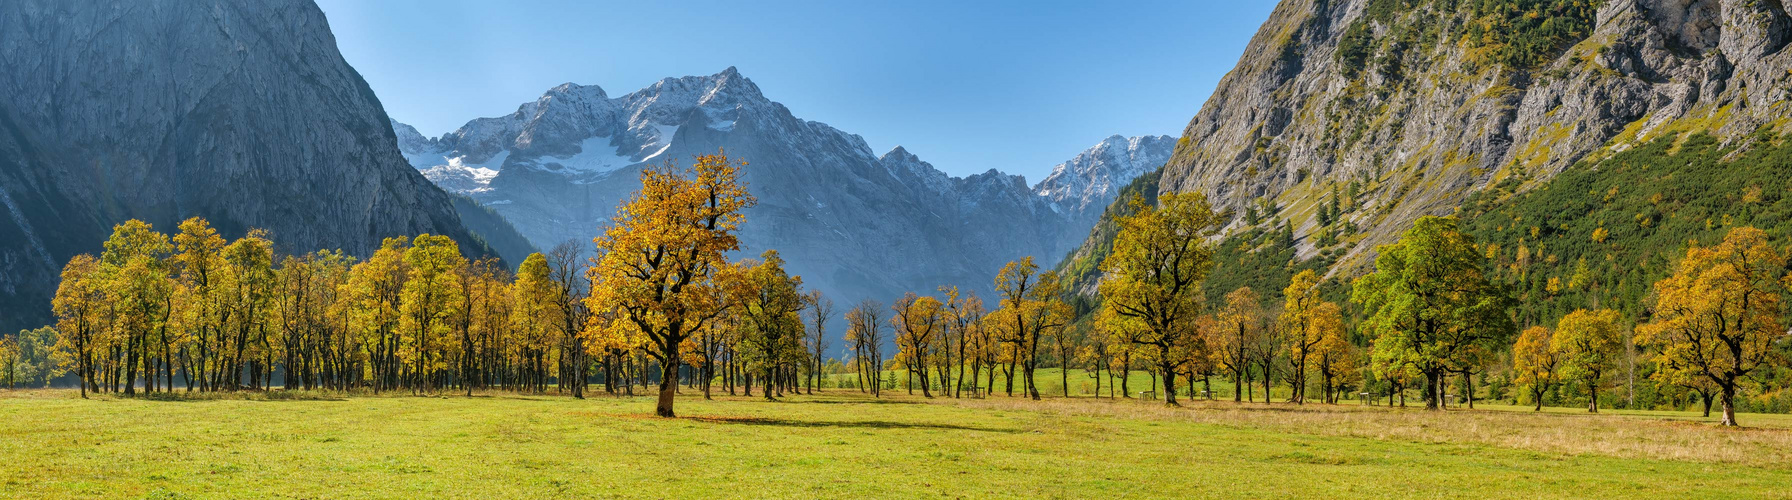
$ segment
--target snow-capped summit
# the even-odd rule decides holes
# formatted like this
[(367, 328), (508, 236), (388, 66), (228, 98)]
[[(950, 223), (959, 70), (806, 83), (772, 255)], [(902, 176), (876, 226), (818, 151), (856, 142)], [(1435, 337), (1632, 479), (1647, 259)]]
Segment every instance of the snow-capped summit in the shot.
[(487, 189), (500, 170), (521, 167), (554, 173), (580, 183), (596, 182), (609, 175), (645, 163), (665, 161), (665, 153), (680, 128), (700, 111), (705, 129), (728, 133), (745, 110), (776, 106), (764, 98), (757, 86), (732, 67), (714, 75), (663, 79), (639, 91), (611, 99), (600, 86), (566, 83), (548, 90), (537, 100), (520, 105), (516, 112), (500, 117), (474, 119), (461, 128), (436, 139), (424, 139), (408, 126), (394, 122), (403, 149), (411, 163), (430, 178), (457, 191), (480, 192)]
[(1036, 193), (1050, 199), (1056, 209), (1080, 212), (1094, 212), (1096, 216), (1113, 201), (1120, 187), (1135, 178), (1163, 166), (1169, 159), (1177, 140), (1169, 136), (1138, 136), (1129, 138), (1114, 134), (1068, 161), (1054, 167), (1053, 172), (1033, 188)]

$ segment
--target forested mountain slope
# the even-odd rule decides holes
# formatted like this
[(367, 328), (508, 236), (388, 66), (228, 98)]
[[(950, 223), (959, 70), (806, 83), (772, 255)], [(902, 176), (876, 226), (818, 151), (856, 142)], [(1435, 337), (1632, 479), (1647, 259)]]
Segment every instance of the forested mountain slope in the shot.
[[(1696, 136), (1729, 155), (1725, 162), (1703, 156), (1713, 182), (1730, 182), (1762, 175), (1784, 175), (1785, 164), (1748, 166), (1750, 161), (1772, 162), (1770, 156), (1748, 156), (1760, 137), (1778, 138), (1791, 114), (1792, 22), (1781, 2), (1750, 0), (1285, 0), (1277, 8), (1187, 128), (1159, 181), (1159, 192), (1203, 192), (1228, 215), (1233, 229), (1288, 227), (1298, 262), (1335, 260), (1334, 273), (1354, 274), (1370, 263), (1375, 245), (1388, 243), (1419, 216), (1452, 214), (1472, 194), (1502, 186), (1475, 199), (1484, 204), (1550, 184), (1564, 170), (1583, 161), (1588, 176), (1599, 176), (1596, 161), (1667, 138), (1674, 145)], [(1098, 231), (1067, 263), (1074, 270), (1094, 269), (1092, 258), (1110, 242)], [(1730, 194), (1706, 190), (1688, 196), (1714, 200)]]
[(136, 217), (170, 232), (181, 219), (203, 215), (230, 239), (254, 227), (270, 229), (287, 254), (334, 247), (365, 255), (384, 237), (428, 232), (452, 236), (473, 253), (485, 252), (458, 217), (448, 195), (410, 168), (400, 153), (377, 97), (339, 54), (323, 13), (309, 1), (238, 2), (193, 0), (78, 2), (19, 0), (0, 3), (0, 212), (0, 333), (45, 324), (61, 267), (72, 255), (97, 252), (114, 224)]

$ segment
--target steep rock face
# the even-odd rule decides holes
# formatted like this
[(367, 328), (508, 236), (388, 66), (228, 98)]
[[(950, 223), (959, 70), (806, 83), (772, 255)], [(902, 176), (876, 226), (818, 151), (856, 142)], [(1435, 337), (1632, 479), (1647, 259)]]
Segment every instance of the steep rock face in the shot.
[(1159, 166), (1171, 147), (1167, 139), (1111, 140), (1101, 153), (1086, 153), (1067, 165), (1053, 186), (1066, 186), (1057, 198), (1041, 196), (1020, 177), (993, 171), (961, 178), (951, 177), (901, 147), (876, 156), (861, 137), (794, 116), (782, 105), (766, 98), (755, 84), (731, 67), (715, 75), (664, 79), (645, 89), (613, 98), (597, 86), (561, 85), (507, 116), (477, 119), (437, 139), (425, 138), (403, 123), (392, 124), (411, 164), (442, 187), (471, 196), (503, 215), (539, 248), (571, 242), (583, 248), (612, 217), (618, 204), (639, 187), (639, 167), (671, 160), (685, 166), (694, 155), (723, 151), (749, 162), (742, 175), (759, 204), (749, 210), (742, 236), (746, 255), (778, 249), (793, 273), (839, 300), (890, 299), (906, 291), (930, 291), (947, 283), (988, 294), (994, 274), (1007, 261), (1030, 255), (1048, 267), (1087, 235), (1088, 223), (1113, 194), (1099, 187)]
[[(1588, 156), (1604, 155), (1665, 134), (1707, 131), (1728, 142), (1765, 126), (1778, 127), (1787, 119), (1792, 62), (1786, 11), (1780, 2), (1748, 0), (1611, 0), (1593, 3), (1539, 0), (1482, 3), (1487, 7), (1426, 0), (1284, 0), (1252, 40), (1235, 69), (1225, 77), (1186, 130), (1162, 176), (1161, 191), (1203, 191), (1241, 225), (1248, 213), (1287, 220), (1297, 230), (1303, 257), (1325, 251), (1316, 235), (1336, 236), (1335, 252), (1349, 265), (1365, 265), (1374, 245), (1388, 243), (1417, 216), (1451, 213), (1468, 193), (1511, 177), (1535, 185)], [(1343, 215), (1323, 217), (1334, 202)]]
[(97, 252), (113, 224), (135, 217), (170, 232), (184, 217), (205, 216), (229, 238), (255, 227), (270, 229), (284, 253), (336, 247), (363, 254), (377, 247), (382, 237), (430, 232), (450, 235), (468, 245), (474, 244), (443, 192), (406, 165), (377, 98), (339, 54), (324, 17), (315, 5), (304, 1), (234, 2), (191, 0), (80, 2), (24, 0), (0, 3), (0, 209), (8, 214), (0, 219), (0, 331), (44, 324), (60, 266), (75, 254)]

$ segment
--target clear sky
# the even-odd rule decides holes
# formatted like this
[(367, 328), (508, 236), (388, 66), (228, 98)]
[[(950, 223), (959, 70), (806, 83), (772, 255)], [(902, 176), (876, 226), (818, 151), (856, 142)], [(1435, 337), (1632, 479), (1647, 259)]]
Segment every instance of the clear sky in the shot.
[(1111, 135), (1180, 134), (1275, 5), (1271, 0), (1098, 1), (960, 2), (846, 0), (802, 2), (680, 0), (627, 2), (319, 0), (345, 57), (373, 87), (391, 116), (434, 137), (475, 118), (507, 114), (559, 83), (597, 84), (613, 96), (635, 91), (665, 77), (712, 74), (733, 65), (796, 115), (863, 136), (877, 154), (900, 144), (949, 174), (962, 175), (996, 168), (1037, 182), (1055, 165)]

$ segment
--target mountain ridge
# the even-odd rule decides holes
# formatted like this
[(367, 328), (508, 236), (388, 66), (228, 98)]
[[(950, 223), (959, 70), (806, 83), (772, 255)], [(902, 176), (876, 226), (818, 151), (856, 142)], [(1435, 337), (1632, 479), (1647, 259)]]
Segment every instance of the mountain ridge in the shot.
[[(1006, 261), (1028, 256), (1049, 265), (1082, 240), (1111, 190), (1097, 189), (1146, 170), (1134, 163), (1169, 157), (1170, 138), (1103, 140), (1100, 155), (1085, 155), (1059, 166), (1063, 172), (1036, 185), (996, 170), (951, 177), (900, 145), (876, 155), (863, 138), (818, 122), (797, 118), (732, 66), (713, 75), (662, 79), (644, 89), (614, 97), (596, 85), (562, 84), (505, 116), (471, 119), (461, 128), (430, 139), (398, 121), (391, 124), (411, 164), (443, 188), (469, 195), (505, 216), (538, 247), (586, 241), (614, 214), (614, 207), (637, 186), (639, 166), (721, 151), (750, 162), (742, 175), (761, 204), (750, 210), (743, 240), (751, 253), (774, 247), (819, 290), (841, 289), (841, 297), (891, 299), (907, 291), (926, 291), (952, 284), (989, 294), (995, 271)], [(1064, 187), (1057, 201), (1037, 193), (1039, 186)], [(939, 256), (916, 264), (914, 254)], [(1127, 163), (1116, 167), (1104, 163), (1115, 157)]]

